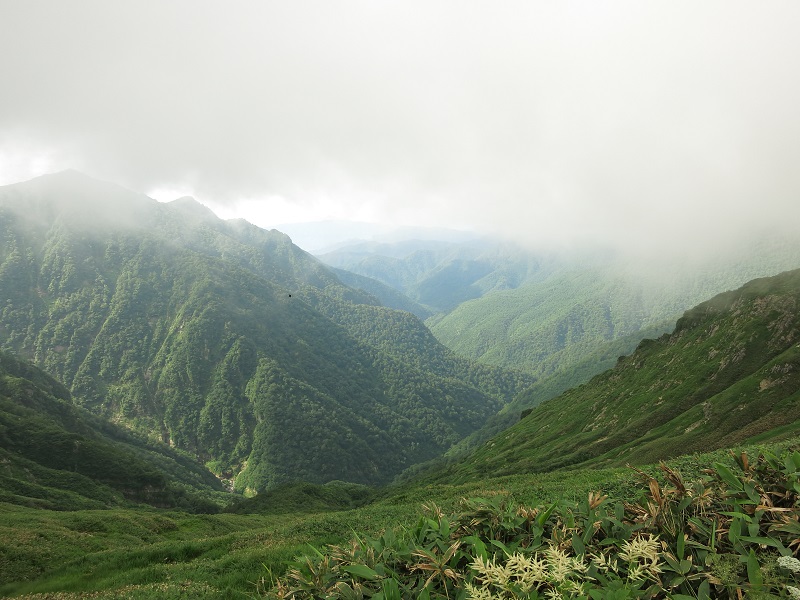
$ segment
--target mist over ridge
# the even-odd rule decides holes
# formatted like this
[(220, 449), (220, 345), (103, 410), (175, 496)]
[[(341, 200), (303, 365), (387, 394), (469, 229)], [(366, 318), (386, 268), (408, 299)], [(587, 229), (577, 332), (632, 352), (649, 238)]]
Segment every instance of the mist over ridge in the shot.
[[(5, 301), (0, 312), (1, 349), (32, 361), (67, 386), (78, 406), (136, 431), (154, 443), (168, 444), (187, 453), (235, 489), (252, 494), (276, 485), (299, 480), (323, 483), (334, 480), (363, 484), (387, 483), (403, 469), (443, 452), (533, 381), (530, 376), (467, 362), (440, 344), (414, 314), (385, 306), (368, 289), (348, 286), (330, 269), (275, 230), (267, 231), (240, 219), (222, 220), (190, 197), (164, 203), (71, 170), (0, 188), (0, 287)], [(398, 294), (391, 301), (409, 303)]]
[(624, 0), (610, 4), (521, 2), (466, 7), (456, 2), (379, 5), (358, 2), (335, 8), (317, 0), (306, 7), (245, 1), (233, 15), (214, 4), (176, 0), (167, 8), (125, 1), (112, 4), (83, 0), (66, 6), (27, 2), (6, 5), (0, 33), (1, 63), (6, 93), (0, 99), (0, 184), (70, 167), (167, 201), (190, 194), (223, 217), (241, 217), (268, 229), (280, 224), (332, 219), (474, 230), (536, 248), (606, 248), (636, 256), (705, 255), (729, 251), (751, 230), (791, 236), (800, 221), (800, 186), (795, 172), (800, 155), (800, 86), (790, 74), (800, 70), (798, 39), (792, 26), (800, 17), (796, 3), (779, 1), (764, 5), (716, 0), (696, 5), (645, 4)]
[(118, 599), (281, 597), (467, 598), (480, 596), (710, 598), (794, 595), (800, 577), (783, 562), (798, 551), (800, 455), (800, 4), (797, 0), (597, 1), (507, 0), (500, 2), (205, 0), (0, 0), (0, 596)]

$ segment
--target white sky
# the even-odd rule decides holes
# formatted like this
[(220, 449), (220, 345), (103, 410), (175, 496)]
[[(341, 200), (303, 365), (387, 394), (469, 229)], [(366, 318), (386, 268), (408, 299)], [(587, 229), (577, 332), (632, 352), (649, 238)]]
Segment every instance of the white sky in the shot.
[(241, 216), (265, 227), (292, 221), (347, 219), (498, 231), (523, 241), (621, 243), (633, 249), (713, 246), (755, 227), (800, 231), (800, 5), (797, 1), (598, 1), (312, 1), (0, 0), (0, 185), (70, 167), (162, 199), (191, 194), (224, 217)]

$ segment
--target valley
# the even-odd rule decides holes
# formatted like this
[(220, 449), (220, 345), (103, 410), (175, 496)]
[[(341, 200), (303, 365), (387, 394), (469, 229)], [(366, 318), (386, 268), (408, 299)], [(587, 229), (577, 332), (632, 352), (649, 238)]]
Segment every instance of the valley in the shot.
[[(774, 239), (747, 247), (748, 251), (686, 277), (682, 269), (648, 279), (607, 257), (540, 256), (485, 240), (356, 244), (315, 259), (284, 235), (237, 220), (223, 221), (190, 197), (166, 203), (70, 171), (0, 188), (0, 298), (0, 594), (32, 598), (324, 597), (357, 598), (434, 598), (480, 596), (481, 577), (472, 560), (508, 560), (513, 550), (553, 547), (602, 561), (639, 539), (638, 529), (665, 541), (661, 554), (672, 579), (651, 572), (646, 587), (630, 570), (591, 576), (570, 593), (585, 597), (732, 597), (740, 589), (780, 591), (791, 580), (776, 567), (778, 557), (796, 553), (800, 459), (800, 252), (792, 240)], [(507, 537), (467, 524), (466, 509), (509, 527)], [(700, 540), (698, 531), (708, 526), (700, 497), (729, 533)], [(665, 529), (651, 503), (686, 519), (682, 533)], [(576, 524), (603, 508), (605, 540)], [(722, 580), (715, 559), (742, 564)], [(685, 502), (665, 503), (664, 497), (681, 492)], [(332, 570), (310, 584), (321, 564)], [(419, 577), (439, 564), (439, 578)], [(566, 592), (550, 580), (540, 590)], [(776, 510), (746, 508), (759, 502)]]
[(417, 318), (382, 306), (374, 296), (342, 284), (334, 274), (278, 232), (261, 230), (244, 222), (223, 222), (194, 201), (180, 200), (166, 205), (75, 173), (63, 173), (0, 190), (4, 247), (0, 270), (0, 286), (9, 296), (0, 319), (4, 349), (32, 360), (66, 385), (78, 403), (95, 413), (194, 455), (219, 476), (232, 480), (235, 489), (252, 493), (283, 482), (301, 479), (321, 483), (335, 479), (372, 484), (386, 483), (408, 466), (435, 457), (479, 425), (534, 380), (531, 376), (469, 362), (441, 346)]

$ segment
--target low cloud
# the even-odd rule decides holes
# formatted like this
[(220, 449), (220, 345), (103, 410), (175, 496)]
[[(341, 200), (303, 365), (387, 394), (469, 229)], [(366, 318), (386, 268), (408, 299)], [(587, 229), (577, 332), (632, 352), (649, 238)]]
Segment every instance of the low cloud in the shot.
[(493, 6), (455, 2), (411, 3), (240, 2), (232, 6), (211, 2), (150, 3), (86, 1), (59, 3), (35, 1), (4, 4), (0, 36), (0, 71), (5, 91), (0, 97), (0, 176), (5, 184), (41, 172), (69, 167), (143, 191), (179, 189), (228, 214), (243, 211), (265, 225), (281, 223), (288, 214), (473, 228), (540, 244), (607, 244), (637, 251), (682, 247), (712, 251), (752, 229), (787, 230), (800, 224), (800, 129), (799, 38), (794, 30), (800, 10), (795, 2), (613, 3), (508, 2)]

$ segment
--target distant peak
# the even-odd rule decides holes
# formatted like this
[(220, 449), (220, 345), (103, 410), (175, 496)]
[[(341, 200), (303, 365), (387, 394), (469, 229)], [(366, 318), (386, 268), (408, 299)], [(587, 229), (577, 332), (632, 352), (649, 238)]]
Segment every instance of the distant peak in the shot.
[(86, 174), (73, 168), (70, 168), (50, 174), (56, 176), (76, 176), (86, 178), (90, 177)]
[(40, 176), (41, 178), (55, 180), (66, 180), (81, 181), (103, 183), (108, 183), (112, 185), (118, 185), (111, 182), (107, 182), (96, 178), (83, 172), (70, 168), (64, 170), (58, 171)]
[(139, 204), (153, 202), (146, 196), (109, 181), (99, 179), (74, 169), (66, 169), (59, 171), (41, 175), (28, 180), (6, 186), (3, 188), (23, 190), (34, 190), (61, 203), (67, 203), (71, 201), (91, 201), (104, 204), (125, 202)]
[(185, 215), (190, 215), (195, 218), (218, 220), (218, 218), (215, 213), (205, 205), (201, 203), (191, 196), (183, 196), (164, 204), (172, 209), (176, 210)]
[(202, 205), (192, 196), (187, 195), (180, 197), (166, 203), (173, 205), (177, 207), (183, 206)]

